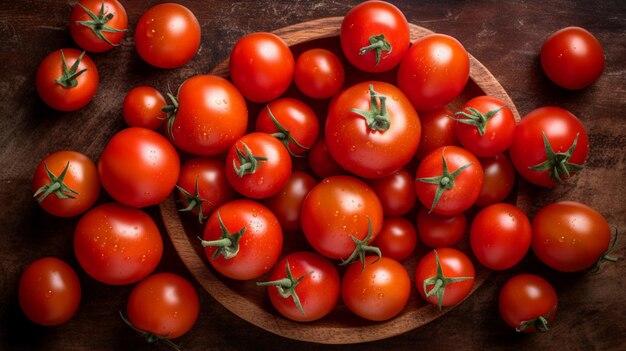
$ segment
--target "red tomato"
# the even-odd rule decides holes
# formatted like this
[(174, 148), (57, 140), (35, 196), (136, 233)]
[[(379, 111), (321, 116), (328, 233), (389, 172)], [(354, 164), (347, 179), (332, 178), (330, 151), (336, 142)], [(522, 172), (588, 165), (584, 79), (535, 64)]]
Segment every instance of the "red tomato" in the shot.
[(573, 114), (559, 107), (543, 107), (534, 110), (525, 116), (517, 126), (513, 142), (509, 150), (509, 155), (515, 167), (521, 176), (531, 183), (542, 186), (551, 187), (570, 177), (575, 173), (581, 170), (587, 157), (589, 148), (589, 140), (583, 125)]
[(322, 179), (330, 176), (348, 174), (331, 156), (324, 138), (320, 138), (312, 147), (307, 157), (309, 165), (315, 175)]
[(468, 296), (473, 286), (475, 278), (475, 272), (474, 267), (470, 259), (462, 252), (453, 248), (441, 248), (433, 250), (422, 257), (417, 266), (415, 272), (415, 284), (420, 295), (428, 302), (442, 307), (456, 305)]
[(484, 171), (484, 180), (482, 188), (478, 198), (475, 204), (478, 206), (483, 207), (500, 202), (506, 199), (511, 192), (515, 183), (515, 170), (510, 160), (503, 154), (499, 154), (494, 157), (488, 158), (483, 158), (479, 159)]
[(74, 251), (77, 259), (83, 269), (93, 278), (103, 283), (113, 285), (124, 285), (136, 282), (146, 277), (155, 269), (161, 258), (163, 250), (162, 239), (158, 228), (150, 216), (141, 210), (113, 203), (98, 206), (92, 209), (81, 218), (76, 227), (74, 235)]
[(127, 125), (131, 127), (140, 127), (155, 130), (159, 129), (165, 121), (167, 114), (161, 110), (166, 106), (166, 100), (160, 92), (154, 88), (147, 86), (138, 86), (128, 92), (124, 100), (122, 110), (123, 117)]
[(325, 132), (326, 141), (330, 154), (343, 168), (359, 176), (366, 178), (380, 178), (393, 174), (407, 164), (412, 158), (419, 144), (421, 128), (418, 116), (408, 100), (398, 88), (388, 83), (376, 81), (359, 83), (345, 90), (335, 99), (330, 104), (326, 121)]
[(533, 274), (521, 274), (515, 276), (507, 281), (502, 288), (499, 295), (499, 307), (500, 315), (508, 325), (516, 329), (518, 332), (523, 331), (529, 333), (534, 332), (537, 330), (544, 331), (548, 330), (548, 324), (553, 321), (557, 309), (558, 301), (557, 295), (551, 284), (541, 277)]
[(119, 45), (126, 33), (128, 24), (127, 14), (122, 4), (116, 0), (82, 0), (74, 6), (70, 15), (70, 21), (69, 28), (71, 36), (78, 45), (85, 50), (91, 52), (102, 52), (107, 51)]
[(470, 242), (473, 253), (479, 262), (485, 267), (496, 270), (502, 270), (510, 268), (517, 264), (526, 254), (530, 246), (532, 234), (531, 225), (526, 214), (513, 204), (499, 203), (483, 208), (476, 216), (471, 224), (470, 235)]
[(603, 216), (592, 208), (579, 202), (564, 201), (551, 204), (541, 209), (535, 216), (532, 223), (532, 247), (535, 254), (542, 262), (554, 269), (564, 272), (576, 272), (592, 267), (598, 263), (600, 259), (615, 260), (608, 255), (611, 238), (611, 233), (609, 225)]
[(407, 96), (412, 103), (416, 110), (420, 111), (436, 109), (455, 99), (463, 90), (469, 78), (469, 55), (460, 42), (454, 38), (444, 34), (431, 34), (416, 40), (410, 48), (400, 64), (397, 78), (399, 87)]
[(35, 323), (46, 326), (51, 326), (63, 324), (73, 317), (79, 306), (81, 298), (81, 289), (80, 282), (75, 271), (64, 261), (51, 257), (47, 257), (36, 260), (26, 267), (19, 280), (18, 294), (20, 307), (26, 316)]
[(321, 255), (310, 252), (296, 252), (288, 255), (278, 262), (272, 271), (267, 282), (256, 283), (260, 286), (268, 286), (269, 297), (272, 304), (280, 314), (292, 320), (300, 322), (307, 322), (317, 320), (329, 314), (337, 303), (340, 292), (340, 280), (338, 272), (334, 265)]
[(39, 95), (44, 102), (49, 106), (57, 110), (64, 111), (72, 111), (77, 110), (83, 107), (92, 100), (95, 95), (99, 81), (99, 75), (95, 63), (83, 52), (73, 49), (66, 48), (52, 52), (41, 61), (36, 73), (36, 88)]
[(347, 13), (342, 22), (340, 32), (340, 39), (342, 51), (350, 63), (361, 70), (368, 72), (380, 72), (387, 71), (397, 66), (404, 56), (410, 44), (410, 36), (408, 22), (403, 13), (395, 5), (382, 1), (367, 1), (355, 6)]
[(200, 45), (201, 33), (200, 25), (196, 17), (188, 8), (176, 3), (160, 3), (147, 10), (138, 20), (134, 36), (135, 46), (140, 57), (151, 65), (161, 68), (177, 68), (189, 62), (195, 55)]
[(294, 81), (298, 89), (307, 96), (317, 99), (323, 99), (332, 97), (340, 90), (343, 85), (345, 77), (344, 67), (336, 55), (330, 51), (318, 48), (314, 48), (304, 52), (296, 59), (294, 70)]
[(116, 201), (129, 206), (142, 207), (158, 204), (166, 198), (174, 188), (180, 171), (180, 164), (178, 155), (175, 149), (167, 139), (161, 135), (148, 129), (131, 127), (123, 130), (114, 135), (108, 143), (101, 154), (98, 164), (98, 172), (104, 188)]
[(38, 166), (34, 173), (32, 186), (34, 197), (45, 211), (56, 216), (69, 217), (77, 215), (92, 207), (98, 198), (100, 190), (100, 183), (94, 162), (88, 157), (81, 153), (74, 151), (57, 151), (46, 156)]
[(421, 207), (418, 212), (416, 222), (420, 241), (432, 248), (450, 247), (455, 245), (463, 238), (467, 224), (467, 219), (464, 213), (453, 216), (444, 216), (433, 213), (429, 213), (427, 208)]
[(368, 183), (376, 193), (380, 201), (383, 208), (383, 212), (385, 216), (401, 216), (409, 212), (414, 206), (417, 200), (414, 188), (414, 179), (406, 169), (401, 169), (393, 174), (383, 178), (370, 180)]
[(602, 75), (605, 65), (605, 59), (604, 52), (600, 43), (589, 31), (579, 27), (567, 27), (557, 31), (546, 39), (541, 49), (540, 56), (542, 68), (548, 77), (556, 84), (567, 89), (581, 89), (591, 84), (595, 81)]
[(366, 256), (364, 269), (360, 263), (356, 262), (350, 265), (343, 276), (341, 289), (343, 301), (350, 311), (363, 318), (375, 321), (382, 321), (390, 319), (399, 314), (405, 307), (410, 296), (411, 282), (406, 269), (399, 262), (387, 257), (383, 257), (378, 260), (376, 256)]
[(422, 130), (422, 137), (415, 156), (418, 159), (422, 159), (428, 154), (434, 150), (442, 146), (460, 146), (456, 133), (455, 124), (456, 123), (453, 119), (454, 113), (445, 107), (441, 107), (436, 109), (424, 112), (419, 114)]
[(415, 250), (417, 243), (417, 233), (413, 223), (402, 217), (385, 217), (381, 230), (371, 245), (378, 247), (381, 251), (382, 255), (396, 260), (401, 261), (409, 257)]
[(264, 200), (265, 205), (275, 214), (279, 221), (284, 231), (299, 231), (301, 228), (300, 224), (301, 212), (301, 208), (305, 198), (310, 191), (317, 183), (315, 179), (307, 173), (299, 171), (293, 171), (290, 176), (285, 186), (275, 195)]
[(294, 58), (290, 49), (284, 41), (275, 34), (263, 32), (257, 32), (245, 36), (239, 39), (231, 51), (229, 64), (231, 79), (235, 85), (248, 100), (259, 103), (267, 102), (275, 99), (282, 95), (291, 84), (294, 72)]
[(210, 264), (221, 274), (231, 279), (244, 280), (254, 279), (268, 272), (278, 259), (282, 250), (283, 236), (282, 230), (277, 218), (266, 206), (251, 200), (242, 199), (229, 202), (219, 207), (210, 217), (205, 227), (203, 245)]
[(454, 146), (444, 146), (433, 151), (423, 159), (417, 169), (415, 186), (417, 196), (421, 203), (435, 213), (448, 216), (460, 214), (471, 207), (475, 202), (481, 190), (483, 182), (483, 170), (477, 158), (467, 150)]

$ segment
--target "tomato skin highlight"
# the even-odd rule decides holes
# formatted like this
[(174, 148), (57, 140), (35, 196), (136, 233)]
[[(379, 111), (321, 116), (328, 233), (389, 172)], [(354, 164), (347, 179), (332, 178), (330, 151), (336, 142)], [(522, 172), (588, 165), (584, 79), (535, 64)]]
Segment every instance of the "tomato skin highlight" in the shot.
[(160, 129), (168, 115), (161, 110), (166, 104), (166, 100), (160, 92), (154, 88), (147, 86), (138, 86), (129, 91), (125, 97), (123, 104), (122, 111), (124, 120), (129, 127), (140, 127), (155, 130)]
[[(78, 46), (89, 52), (104, 52), (112, 49), (121, 43), (126, 34), (128, 23), (127, 14), (122, 4), (116, 0), (82, 0), (72, 8), (70, 15), (70, 19), (69, 28), (71, 36)], [(112, 31), (102, 30), (101, 33), (111, 44), (98, 37), (90, 27), (77, 23), (77, 21), (91, 21), (92, 19), (89, 15), (80, 5), (82, 5), (96, 15), (99, 15), (101, 7), (104, 6), (104, 16), (112, 16), (104, 25), (119, 31)]]
[(537, 331), (536, 324), (531, 324), (526, 328), (519, 330), (523, 326), (523, 322), (531, 321), (539, 317), (545, 317), (548, 324), (552, 322), (555, 317), (558, 304), (558, 298), (554, 289), (548, 281), (541, 277), (533, 274), (520, 274), (509, 279), (502, 287), (499, 294), (499, 311), (502, 318), (507, 324), (518, 331), (522, 331), (526, 333), (531, 333)]
[(343, 85), (345, 78), (345, 73), (343, 65), (337, 56), (332, 52), (325, 49), (315, 48), (304, 52), (296, 59), (294, 70), (294, 81), (298, 89), (305, 95), (315, 99), (323, 99), (331, 97), (338, 93)]

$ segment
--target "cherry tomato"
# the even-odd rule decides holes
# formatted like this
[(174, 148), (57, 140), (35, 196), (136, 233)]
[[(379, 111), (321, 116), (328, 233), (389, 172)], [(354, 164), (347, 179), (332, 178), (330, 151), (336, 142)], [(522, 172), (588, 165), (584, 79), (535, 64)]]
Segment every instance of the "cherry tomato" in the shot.
[(307, 173), (299, 171), (293, 171), (290, 176), (285, 186), (275, 195), (264, 200), (265, 205), (275, 214), (279, 221), (284, 231), (299, 231), (301, 228), (300, 224), (301, 212), (301, 208), (305, 198), (310, 191), (317, 183), (315, 179)]
[(552, 322), (555, 316), (558, 304), (557, 294), (551, 284), (542, 277), (532, 274), (521, 274), (513, 277), (506, 282), (502, 288), (499, 295), (499, 310), (501, 316), (507, 324), (518, 331), (529, 333), (539, 330), (545, 332), (548, 328), (548, 324)]
[(304, 52), (296, 59), (294, 70), (294, 81), (298, 89), (304, 94), (312, 98), (319, 99), (329, 98), (337, 94), (343, 85), (345, 78), (344, 68), (341, 62), (333, 52), (319, 48), (314, 48)]
[(310, 167), (315, 175), (322, 179), (325, 178), (336, 175), (343, 175), (347, 173), (334, 159), (330, 154), (324, 138), (320, 138), (311, 148), (307, 158)]
[(421, 207), (418, 212), (416, 221), (417, 225), (417, 231), (420, 241), (432, 248), (450, 247), (455, 245), (463, 238), (467, 224), (467, 219), (464, 212), (453, 216), (445, 216), (434, 213), (429, 213), (427, 208)]
[(573, 90), (585, 88), (594, 82), (602, 75), (605, 65), (605, 59), (604, 52), (601, 45), (594, 35), (582, 28), (578, 27), (566, 27), (555, 32), (546, 39), (541, 49), (540, 56), (542, 69), (549, 78), (556, 84), (564, 88)]
[(36, 260), (26, 267), (19, 280), (18, 294), (20, 307), (26, 316), (35, 323), (46, 326), (53, 326), (63, 324), (74, 316), (79, 306), (81, 298), (81, 288), (79, 279), (73, 268), (63, 261), (52, 257), (47, 257)]
[(396, 260), (401, 261), (409, 257), (414, 251), (417, 245), (417, 233), (413, 224), (408, 220), (402, 217), (384, 217), (383, 224), (381, 230), (372, 245), (378, 247), (381, 251), (382, 255)]
[(77, 110), (83, 107), (92, 100), (96, 93), (99, 82), (99, 75), (95, 63), (84, 53), (75, 49), (65, 48), (51, 53), (42, 60), (36, 72), (36, 88), (39, 95), (44, 102), (49, 106), (57, 110), (64, 111), (72, 111)]
[(376, 193), (382, 205), (385, 216), (401, 216), (409, 212), (414, 206), (417, 200), (414, 188), (414, 180), (406, 169), (401, 169), (393, 174), (383, 178), (369, 180), (368, 183)]
[(195, 55), (200, 45), (201, 33), (200, 25), (196, 17), (188, 8), (176, 3), (160, 3), (147, 10), (138, 20), (134, 36), (135, 46), (140, 57), (152, 66), (169, 69), (179, 67), (190, 61)]
[(473, 286), (475, 278), (475, 272), (474, 267), (470, 259), (462, 252), (453, 248), (439, 248), (431, 251), (421, 258), (417, 266), (415, 272), (415, 284), (420, 295), (427, 301), (440, 307), (456, 305), (468, 296)]
[(147, 86), (138, 86), (128, 92), (124, 100), (122, 110), (123, 117), (127, 125), (131, 127), (140, 127), (155, 130), (159, 129), (165, 121), (167, 114), (161, 110), (166, 106), (166, 100), (160, 92), (154, 88)]
[(478, 206), (483, 207), (500, 202), (507, 198), (513, 189), (515, 182), (515, 170), (511, 162), (506, 155), (500, 154), (493, 157), (479, 159), (484, 171), (484, 181), (481, 191), (475, 204)]
[(69, 28), (71, 36), (78, 45), (85, 50), (91, 52), (105, 52), (119, 45), (126, 33), (128, 24), (127, 14), (122, 4), (116, 0), (81, 0), (74, 6), (70, 15), (70, 21)]
[(419, 114), (422, 128), (422, 137), (420, 143), (416, 152), (415, 157), (420, 160), (434, 150), (442, 146), (460, 146), (456, 133), (455, 122), (452, 118), (455, 114), (447, 108), (441, 107), (436, 109), (424, 112)]

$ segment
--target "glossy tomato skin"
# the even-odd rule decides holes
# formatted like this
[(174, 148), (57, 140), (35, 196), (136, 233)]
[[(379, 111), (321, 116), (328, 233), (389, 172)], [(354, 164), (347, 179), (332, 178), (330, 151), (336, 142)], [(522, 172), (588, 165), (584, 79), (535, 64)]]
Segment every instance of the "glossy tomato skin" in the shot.
[(537, 330), (536, 326), (531, 324), (526, 328), (519, 330), (523, 325), (523, 322), (531, 321), (541, 317), (546, 318), (548, 324), (552, 322), (555, 316), (558, 304), (558, 297), (552, 285), (542, 277), (532, 274), (521, 274), (513, 277), (506, 282), (499, 293), (499, 312), (504, 321), (515, 330), (531, 333)]
[[(589, 149), (589, 140), (585, 129), (579, 119), (567, 110), (557, 107), (548, 106), (535, 109), (522, 118), (516, 129), (513, 142), (509, 150), (509, 155), (518, 173), (525, 179), (534, 184), (546, 187), (553, 187), (557, 184), (548, 171), (536, 171), (529, 168), (547, 161), (546, 150), (542, 136), (543, 131), (555, 153), (565, 153), (573, 144), (578, 134), (577, 144), (568, 162), (573, 164), (584, 165)], [(560, 175), (562, 180), (568, 179), (562, 171)], [(574, 175), (576, 171), (570, 171), (570, 177)]]
[(311, 190), (303, 202), (301, 213), (301, 222), (303, 231), (307, 240), (316, 251), (331, 259), (347, 259), (356, 247), (352, 235), (362, 241), (368, 234), (368, 217), (372, 224), (372, 241), (376, 238), (382, 227), (383, 215), (382, 207), (378, 198), (372, 189), (362, 181), (354, 177), (340, 175), (324, 179)]
[(461, 146), (456, 134), (454, 117), (454, 113), (446, 107), (441, 107), (436, 109), (419, 113), (422, 130), (422, 138), (418, 147), (415, 157), (420, 160), (424, 158), (428, 154), (434, 150), (442, 146)]
[(103, 283), (111, 285), (124, 285), (136, 282), (146, 277), (155, 269), (161, 258), (163, 250), (163, 245), (161, 236), (157, 226), (149, 215), (138, 209), (121, 205), (116, 203), (109, 203), (95, 207), (80, 218), (74, 233), (74, 251), (77, 259), (83, 269), (93, 278)]
[(194, 288), (190, 282), (180, 276), (169, 273), (158, 273), (148, 277), (135, 286), (131, 292), (127, 304), (127, 311), (128, 319), (134, 327), (168, 339), (175, 339), (188, 332), (194, 326), (199, 314), (199, 298)]
[(480, 158), (479, 160), (483, 168), (484, 174), (484, 182), (479, 196), (475, 204), (480, 207), (484, 207), (496, 203), (501, 202), (507, 198), (513, 189), (515, 182), (516, 174), (513, 165), (509, 159), (505, 154), (499, 154), (494, 157), (486, 158)]
[(564, 88), (573, 90), (585, 88), (594, 82), (602, 75), (605, 65), (605, 59), (604, 52), (600, 43), (589, 31), (579, 27), (566, 27), (555, 32), (546, 39), (541, 49), (540, 56), (542, 69), (549, 78), (556, 84)]
[(300, 171), (293, 171), (284, 187), (275, 195), (264, 200), (264, 204), (276, 215), (284, 231), (290, 231), (292, 232), (301, 230), (300, 222), (301, 210), (302, 205), (307, 195), (318, 182), (312, 176), (307, 173)]
[(65, 323), (74, 316), (80, 304), (81, 296), (81, 288), (79, 279), (73, 268), (63, 261), (52, 257), (45, 257), (35, 261), (26, 267), (19, 280), (18, 296), (21, 309), (28, 318), (35, 323), (46, 326), (53, 326)]
[(129, 127), (140, 127), (155, 130), (160, 129), (168, 115), (161, 110), (166, 106), (166, 100), (160, 92), (154, 88), (147, 86), (138, 86), (129, 91), (125, 97), (122, 108), (122, 113), (124, 120)]
[[(403, 13), (395, 6), (387, 2), (381, 1), (366, 1), (352, 8), (343, 19), (340, 30), (340, 40), (342, 51), (350, 63), (359, 69), (368, 72), (382, 72), (390, 70), (398, 65), (404, 56), (410, 44), (410, 34), (407, 20)], [(390, 48), (382, 50), (378, 64), (376, 57), (376, 50), (369, 50), (362, 54), (361, 49), (367, 47), (371, 44), (370, 37), (384, 35), (385, 40), (390, 44)]]
[(77, 67), (76, 72), (86, 70), (76, 78), (76, 86), (67, 88), (54, 81), (63, 75), (63, 69), (62, 54), (65, 58), (66, 68), (70, 69), (81, 55), (81, 51), (69, 48), (59, 50), (54, 51), (43, 59), (38, 67), (36, 74), (36, 88), (39, 95), (44, 102), (49, 106), (57, 110), (64, 111), (75, 111), (85, 106), (92, 100), (96, 93), (99, 82), (99, 76), (97, 68), (95, 64), (89, 56), (84, 55)]
[(409, 212), (414, 206), (417, 200), (414, 188), (414, 180), (407, 170), (403, 168), (391, 175), (382, 178), (369, 180), (368, 183), (376, 193), (381, 203), (385, 216), (401, 216)]
[(401, 261), (409, 257), (414, 251), (417, 245), (417, 233), (414, 225), (408, 220), (402, 217), (384, 217), (383, 224), (381, 230), (372, 245), (379, 248), (384, 256), (391, 258), (398, 261)]
[(268, 102), (277, 98), (283, 94), (292, 82), (295, 62), (291, 50), (283, 40), (275, 34), (264, 32), (255, 32), (247, 35), (239, 39), (231, 51), (229, 64), (231, 79), (235, 85), (248, 100), (258, 103)]
[(463, 213), (452, 216), (445, 216), (434, 213), (428, 213), (428, 208), (421, 207), (418, 212), (416, 221), (417, 225), (417, 232), (419, 235), (420, 242), (432, 248), (452, 247), (460, 241), (465, 233), (467, 225), (467, 216)]
[(173, 146), (165, 137), (151, 130), (140, 128), (132, 127), (122, 130), (113, 136), (101, 154), (98, 164), (98, 172), (104, 188), (115, 200), (127, 206), (144, 207), (160, 203), (169, 195), (174, 188), (180, 172), (180, 163), (178, 154)]
[(363, 270), (360, 262), (356, 262), (350, 265), (344, 274), (342, 280), (342, 299), (350, 311), (362, 318), (375, 321), (382, 321), (390, 319), (399, 314), (405, 307), (410, 296), (411, 282), (406, 269), (398, 262), (386, 256), (377, 261), (377, 256), (367, 256), (365, 260), (365, 266)]
[[(61, 217), (71, 217), (82, 213), (93, 206), (97, 200), (100, 192), (100, 183), (96, 167), (93, 161), (85, 155), (79, 152), (68, 150), (62, 150), (47, 155), (41, 162), (36, 169), (33, 178), (32, 190), (35, 194), (40, 189), (53, 183), (46, 171), (46, 166), (51, 173), (56, 177), (60, 177), (67, 166), (67, 170), (62, 183), (77, 194), (66, 191), (62, 194), (73, 196), (75, 198), (60, 198), (54, 192), (46, 196), (39, 204), (45, 211), (53, 215)], [(34, 197), (39, 200), (45, 193), (45, 192)]]
[[(406, 165), (412, 158), (419, 144), (421, 132), (421, 125), (417, 114), (404, 94), (396, 87), (388, 83), (377, 81), (370, 81), (356, 84), (342, 92), (337, 98), (332, 100), (329, 108), (325, 128), (325, 134), (327, 146), (332, 157), (346, 170), (364, 178), (381, 178), (392, 174)], [(352, 110), (356, 109), (366, 111), (370, 110), (372, 101), (370, 86), (375, 93), (386, 97), (386, 108), (389, 118), (389, 128), (385, 131), (372, 129), (364, 117)], [(377, 103), (382, 106), (378, 98)]]
[[(125, 36), (128, 24), (127, 14), (122, 4), (116, 0), (81, 0), (78, 4), (74, 5), (70, 14), (70, 19), (69, 28), (71, 36), (78, 45), (85, 50), (91, 52), (104, 52), (110, 50), (119, 45)], [(109, 43), (96, 35), (96, 33), (89, 27), (77, 22), (80, 21), (91, 21), (92, 19), (87, 12), (79, 5), (82, 5), (96, 15), (100, 14), (101, 7), (104, 6), (104, 10), (103, 15), (112, 17), (104, 24), (108, 27), (112, 28), (117, 31), (100, 30), (102, 34), (109, 42)]]
[(545, 264), (554, 269), (564, 272), (574, 272), (593, 267), (608, 250), (611, 239), (611, 230), (606, 220), (599, 212), (584, 204), (572, 201), (562, 201), (553, 203), (541, 209), (533, 218), (532, 227), (533, 234), (532, 243), (533, 253)]
[(453, 100), (462, 92), (469, 78), (469, 55), (460, 42), (454, 38), (444, 34), (431, 34), (416, 40), (410, 48), (400, 64), (398, 72), (398, 86), (407, 96), (417, 111), (431, 110), (441, 107)]
[(139, 19), (136, 26), (134, 35), (135, 47), (141, 58), (151, 65), (160, 68), (170, 69), (179, 67), (190, 61), (195, 55), (200, 45), (201, 33), (200, 24), (191, 10), (179, 4), (173, 3), (160, 3), (147, 10)]
[(310, 167), (316, 176), (322, 179), (337, 175), (344, 175), (348, 172), (342, 168), (332, 156), (328, 150), (328, 148), (325, 140), (323, 137), (318, 139), (309, 152), (307, 159)]
[[(468, 296), (473, 286), (475, 278), (475, 272), (474, 267), (471, 261), (463, 252), (453, 248), (440, 248), (435, 250), (438, 255), (444, 277), (449, 278), (468, 277), (471, 279), (462, 280), (446, 285), (441, 305), (443, 307), (456, 305)], [(425, 288), (427, 292), (435, 286), (432, 284), (427, 284), (424, 288), (424, 281), (437, 275), (437, 268), (434, 250), (428, 253), (419, 261), (415, 271), (415, 282), (417, 290), (422, 298), (432, 304), (438, 305), (438, 299), (436, 295), (426, 296)]]
[(298, 89), (307, 96), (316, 99), (323, 99), (332, 97), (342, 88), (345, 78), (345, 71), (343, 65), (337, 56), (332, 52), (328, 50), (319, 48), (313, 48), (302, 53), (296, 60), (294, 70), (294, 81)]

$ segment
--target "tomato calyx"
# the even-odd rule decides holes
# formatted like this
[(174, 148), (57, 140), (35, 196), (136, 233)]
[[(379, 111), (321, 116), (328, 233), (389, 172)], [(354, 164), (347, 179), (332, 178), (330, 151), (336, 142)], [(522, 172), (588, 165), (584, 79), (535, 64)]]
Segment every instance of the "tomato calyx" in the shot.
[(517, 332), (521, 332), (531, 327), (535, 327), (535, 329), (541, 332), (545, 332), (549, 330), (549, 325), (548, 321), (551, 316), (554, 312), (557, 306), (553, 306), (548, 313), (544, 316), (538, 316), (537, 318), (530, 320), (521, 322), (519, 327), (515, 329)]
[(69, 168), (70, 162), (67, 162), (66, 166), (58, 177), (51, 172), (47, 166), (47, 165), (44, 161), (44, 167), (50, 182), (36, 190), (33, 196), (40, 203), (45, 200), (48, 195), (53, 194), (61, 199), (75, 199), (74, 195), (78, 195), (79, 193), (64, 184), (64, 178)]
[[(436, 263), (436, 275), (432, 277), (428, 278), (423, 281), (423, 290), (427, 298), (434, 295), (437, 296), (438, 304), (439, 309), (441, 310), (446, 287), (447, 286), (454, 283), (466, 280), (473, 279), (473, 277), (459, 277), (449, 278), (444, 276), (438, 254), (436, 249), (433, 249)], [(434, 285), (431, 290), (427, 290), (427, 286)]]
[(80, 62), (85, 54), (85, 50), (81, 53), (71, 67), (67, 66), (63, 50), (60, 50), (61, 55), (62, 67), (62, 75), (55, 80), (56, 83), (68, 89), (76, 87), (78, 84), (77, 78), (83, 73), (88, 70), (86, 68), (79, 71), (77, 71)]
[(291, 155), (295, 157), (303, 157), (303, 155), (294, 154), (289, 146), (289, 143), (292, 143), (301, 148), (305, 150), (309, 150), (310, 148), (302, 145), (291, 136), (290, 131), (281, 125), (275, 117), (272, 112), (268, 104), (267, 109), (270, 118), (276, 128), (277, 128), (278, 132), (270, 134), (277, 138), (285, 147), (289, 153)]
[(572, 144), (566, 152), (562, 153), (555, 153), (545, 133), (542, 130), (542, 136), (546, 154), (546, 161), (543, 162), (534, 166), (530, 166), (529, 169), (539, 172), (545, 171), (549, 171), (549, 175), (551, 179), (560, 184), (563, 182), (561, 178), (564, 174), (568, 178), (574, 173), (581, 170), (585, 167), (580, 164), (570, 163), (569, 161), (577, 145), (579, 133), (577, 133)]
[(603, 261), (616, 262), (618, 261), (618, 257), (610, 256), (610, 252), (616, 247), (618, 241), (618, 237), (619, 233), (617, 228), (615, 228), (615, 233), (611, 242), (611, 243), (605, 252), (598, 260), (592, 269), (591, 272), (595, 273), (595, 272), (599, 271), (600, 267), (600, 266)]
[(80, 3), (77, 4), (87, 13), (91, 20), (81, 21), (76, 21), (76, 23), (87, 27), (91, 29), (94, 34), (100, 39), (104, 41), (108, 44), (112, 46), (117, 46), (120, 44), (115, 44), (111, 42), (104, 36), (104, 32), (115, 33), (124, 32), (128, 29), (118, 29), (107, 25), (107, 22), (111, 20), (115, 16), (111, 13), (105, 13), (104, 10), (104, 0), (103, 0), (98, 14), (93, 13), (92, 11), (84, 6)]
[(416, 178), (416, 180), (422, 182), (436, 185), (438, 186), (431, 206), (428, 213), (431, 213), (436, 206), (442, 194), (446, 191), (454, 188), (454, 182), (455, 178), (459, 176), (462, 171), (469, 167), (473, 164), (471, 162), (460, 167), (453, 172), (449, 172), (445, 158), (442, 151), (442, 162), (443, 170), (441, 175), (433, 177)]
[(222, 220), (219, 211), (217, 215), (218, 222), (221, 230), (221, 234), (220, 239), (209, 241), (205, 240), (201, 240), (201, 244), (203, 247), (212, 246), (217, 247), (217, 249), (212, 256), (213, 259), (217, 259), (221, 255), (226, 259), (230, 259), (234, 257), (238, 254), (240, 246), (239, 242), (241, 238), (244, 234), (247, 228), (245, 226), (241, 228), (238, 232), (231, 234), (226, 227)]
[(381, 250), (377, 247), (368, 245), (372, 240), (373, 232), (373, 228), (371, 220), (367, 215), (368, 223), (368, 230), (367, 234), (364, 239), (360, 240), (353, 235), (351, 237), (356, 246), (350, 256), (345, 260), (342, 259), (340, 265), (346, 265), (351, 263), (355, 261), (358, 256), (362, 266), (361, 269), (363, 271), (365, 268), (365, 255), (367, 252), (371, 252), (375, 253), (378, 257), (372, 264), (376, 262), (382, 258)]
[(285, 274), (286, 276), (285, 278), (272, 281), (264, 282), (257, 282), (256, 285), (259, 286), (275, 286), (280, 296), (285, 299), (292, 298), (294, 303), (300, 312), (305, 316), (305, 312), (303, 308), (298, 295), (295, 290), (297, 285), (308, 275), (312, 274), (314, 271), (310, 271), (297, 278), (294, 278), (291, 272), (288, 260), (286, 260)]
[[(384, 132), (390, 128), (390, 124), (389, 115), (386, 106), (386, 96), (381, 95), (374, 91), (372, 83), (369, 86), (370, 102), (370, 106), (369, 110), (364, 110), (353, 108), (350, 111), (356, 113), (365, 118), (367, 125), (370, 130)], [(380, 101), (380, 105), (378, 104), (377, 97)]]
[(255, 173), (260, 166), (259, 161), (265, 161), (269, 160), (265, 157), (257, 156), (253, 155), (251, 150), (243, 141), (239, 143), (243, 146), (244, 150), (242, 151), (237, 147), (235, 145), (235, 149), (239, 163), (239, 167), (233, 158), (233, 167), (235, 172), (240, 178), (247, 174), (251, 174)]
[(195, 184), (194, 193), (192, 194), (187, 191), (183, 188), (177, 185), (176, 187), (183, 197), (182, 201), (187, 203), (187, 207), (178, 210), (181, 212), (187, 212), (196, 209), (198, 213), (198, 220), (201, 225), (203, 220), (207, 218), (202, 211), (202, 204), (207, 201), (200, 196), (199, 191), (199, 176), (197, 176)]
[(375, 52), (375, 66), (377, 66), (381, 59), (383, 51), (387, 51), (387, 54), (390, 54), (392, 51), (392, 47), (390, 43), (385, 38), (384, 34), (380, 34), (376, 35), (369, 36), (369, 41), (370, 45), (363, 47), (359, 49), (359, 55), (364, 55), (368, 52), (373, 51)]
[(161, 342), (169, 347), (174, 350), (179, 351), (181, 350), (179, 346), (170, 340), (169, 340), (167, 336), (163, 336), (155, 334), (151, 332), (138, 328), (134, 325), (125, 317), (121, 311), (119, 311), (120, 316), (126, 325), (128, 326), (136, 332), (148, 342), (148, 343), (153, 344)]
[(164, 107), (160, 110), (168, 115), (163, 119), (167, 120), (166, 124), (166, 128), (168, 136), (173, 140), (175, 139), (173, 132), (173, 125), (175, 121), (179, 105), (177, 98), (172, 95), (170, 92), (166, 94), (170, 101), (170, 104), (164, 106)]
[(480, 136), (482, 136), (485, 134), (486, 126), (490, 119), (501, 110), (506, 106), (502, 106), (496, 109), (491, 110), (485, 114), (472, 107), (467, 107), (465, 111), (460, 111), (455, 113), (455, 116), (462, 116), (466, 118), (456, 118), (452, 117), (455, 121), (476, 127)]

